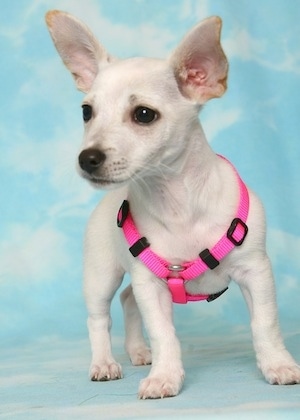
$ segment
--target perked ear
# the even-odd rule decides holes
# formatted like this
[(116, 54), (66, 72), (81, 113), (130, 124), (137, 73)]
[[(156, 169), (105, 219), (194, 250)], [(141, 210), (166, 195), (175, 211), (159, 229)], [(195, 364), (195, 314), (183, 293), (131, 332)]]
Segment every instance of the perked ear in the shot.
[(113, 60), (113, 59), (98, 42), (86, 25), (81, 22), (70, 14), (55, 10), (51, 10), (46, 15), (46, 22), (50, 33), (56, 48), (64, 63), (74, 77), (77, 88), (85, 93), (89, 91), (95, 78), (101, 67), (106, 65)]
[(228, 62), (220, 44), (220, 35), (222, 22), (219, 17), (210, 17), (199, 24), (188, 33), (173, 53), (170, 59), (174, 69), (179, 88), (183, 95), (201, 105), (211, 98), (216, 97), (220, 97), (225, 92), (227, 85), (226, 83), (228, 70)]

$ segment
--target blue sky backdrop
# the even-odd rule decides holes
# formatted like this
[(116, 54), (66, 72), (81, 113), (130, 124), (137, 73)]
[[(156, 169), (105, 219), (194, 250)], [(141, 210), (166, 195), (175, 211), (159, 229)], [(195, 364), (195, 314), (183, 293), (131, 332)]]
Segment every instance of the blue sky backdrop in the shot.
[[(300, 315), (300, 185), (300, 118), (300, 2), (296, 0), (121, 0), (2, 0), (0, 12), (1, 83), (0, 160), (1, 193), (0, 204), (0, 331), (1, 343), (47, 336), (86, 336), (86, 313), (82, 295), (82, 240), (87, 218), (103, 194), (94, 190), (76, 174), (75, 165), (83, 130), (80, 107), (82, 94), (76, 91), (71, 77), (62, 64), (52, 44), (44, 22), (44, 15), (47, 10), (55, 8), (68, 11), (85, 21), (110, 52), (121, 57), (140, 55), (163, 57), (170, 53), (190, 27), (209, 15), (219, 15), (223, 20), (222, 42), (230, 63), (228, 90), (225, 96), (206, 105), (200, 116), (208, 138), (214, 150), (232, 160), (249, 186), (259, 194), (265, 205), (268, 224), (268, 250), (273, 262), (281, 319), (286, 328), (299, 325)], [(176, 308), (176, 322), (180, 332), (185, 330), (184, 322), (189, 318), (202, 331), (212, 325), (247, 328), (248, 316), (242, 297), (234, 286), (229, 292), (213, 304), (199, 303)], [(113, 305), (115, 332), (122, 332), (121, 308), (117, 301)]]

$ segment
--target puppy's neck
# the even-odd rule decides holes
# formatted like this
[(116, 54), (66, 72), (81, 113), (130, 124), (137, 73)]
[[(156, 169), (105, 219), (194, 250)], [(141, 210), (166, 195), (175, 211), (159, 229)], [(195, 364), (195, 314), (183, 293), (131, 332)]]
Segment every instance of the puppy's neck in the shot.
[(206, 140), (200, 125), (195, 132), (191, 133), (191, 137), (182, 153), (177, 157), (170, 167), (158, 166), (155, 173), (147, 174), (142, 178), (136, 180), (130, 184), (128, 197), (135, 214), (137, 209), (143, 213), (155, 219), (163, 225), (181, 223), (193, 223), (203, 215), (214, 210), (215, 203), (215, 198), (220, 197), (220, 193), (222, 189), (222, 176), (219, 166), (223, 164), (211, 149)]

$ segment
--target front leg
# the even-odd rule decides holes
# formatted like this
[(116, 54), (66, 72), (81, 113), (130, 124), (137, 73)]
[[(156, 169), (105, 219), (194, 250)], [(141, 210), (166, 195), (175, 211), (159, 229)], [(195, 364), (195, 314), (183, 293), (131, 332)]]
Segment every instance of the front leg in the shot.
[(135, 298), (141, 312), (150, 341), (152, 356), (152, 367), (147, 378), (141, 381), (139, 389), (139, 398), (144, 399), (150, 398), (151, 399), (169, 397), (177, 395), (181, 389), (184, 377), (184, 372), (181, 359), (181, 351), (179, 342), (176, 336), (173, 321), (172, 302), (170, 293), (166, 285), (162, 280), (158, 279), (151, 274), (148, 269), (137, 262), (134, 272), (132, 272), (132, 284)]
[(257, 363), (267, 381), (271, 384), (293, 384), (300, 383), (300, 368), (285, 347), (281, 334), (278, 320), (275, 287), (270, 262), (266, 255), (255, 260), (238, 282), (240, 286), (249, 308), (251, 317), (251, 324), (254, 348), (256, 353)]
[(112, 354), (110, 334), (111, 324), (110, 308), (112, 299), (122, 280), (123, 275), (114, 268), (113, 264), (109, 264), (109, 259), (102, 261), (102, 265), (87, 257), (84, 279), (84, 290), (86, 303), (89, 315), (87, 323), (88, 327), (92, 353), (92, 360), (90, 368), (90, 377), (92, 381), (104, 381), (122, 378), (122, 372), (121, 367), (115, 360)]

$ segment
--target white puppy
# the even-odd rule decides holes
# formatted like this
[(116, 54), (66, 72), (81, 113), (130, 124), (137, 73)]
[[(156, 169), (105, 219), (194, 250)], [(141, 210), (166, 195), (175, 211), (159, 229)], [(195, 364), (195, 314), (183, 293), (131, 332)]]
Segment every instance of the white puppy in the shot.
[[(258, 365), (267, 381), (273, 384), (291, 384), (300, 382), (300, 368), (285, 348), (279, 329), (274, 284), (270, 263), (265, 248), (265, 224), (263, 207), (253, 192), (247, 189), (229, 162), (213, 152), (207, 142), (198, 120), (199, 109), (208, 99), (221, 96), (225, 92), (228, 64), (220, 44), (221, 21), (217, 16), (206, 19), (191, 30), (167, 60), (140, 58), (118, 60), (108, 54), (85, 25), (67, 13), (51, 10), (46, 17), (51, 36), (62, 59), (74, 78), (77, 88), (86, 93), (83, 103), (83, 116), (85, 123), (84, 147), (79, 156), (79, 167), (82, 176), (97, 187), (111, 189), (93, 213), (88, 226), (85, 247), (84, 289), (89, 314), (88, 325), (93, 356), (90, 371), (91, 380), (99, 381), (122, 378), (121, 368), (112, 355), (110, 336), (110, 303), (126, 272), (130, 273), (132, 283), (122, 294), (126, 328), (126, 349), (134, 365), (152, 364), (149, 376), (140, 383), (139, 398), (158, 398), (179, 394), (184, 378), (180, 345), (175, 333), (172, 317), (172, 300), (182, 303), (196, 299), (213, 299), (226, 289), (232, 278), (238, 283), (249, 307), (254, 346)], [(151, 354), (142, 335), (142, 318), (151, 343)], [(124, 199), (123, 209), (118, 212)]]

